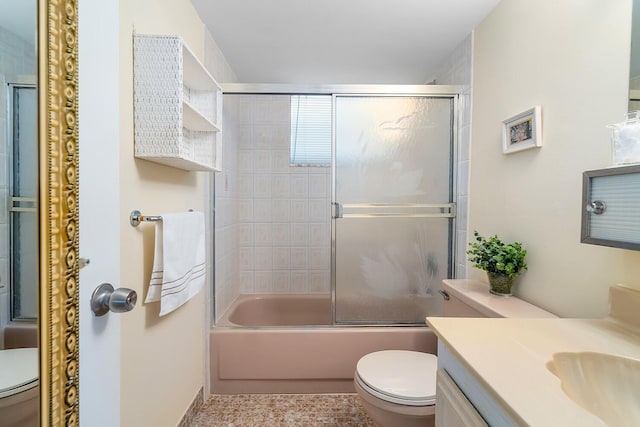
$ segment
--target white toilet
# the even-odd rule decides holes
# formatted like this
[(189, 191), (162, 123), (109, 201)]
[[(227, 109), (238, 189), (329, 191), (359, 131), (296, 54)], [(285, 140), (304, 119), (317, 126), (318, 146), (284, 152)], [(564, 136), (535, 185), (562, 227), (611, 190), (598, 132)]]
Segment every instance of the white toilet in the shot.
[(37, 427), (39, 423), (39, 391), (38, 368), (38, 348), (19, 348), (17, 349), (0, 350), (0, 426), (5, 427)]
[[(355, 388), (368, 415), (380, 427), (422, 427), (435, 425), (435, 411), (437, 360), (435, 355), (413, 351), (399, 350), (385, 350), (368, 354), (361, 358), (357, 364), (354, 380)], [(508, 298), (491, 295), (488, 291), (488, 285), (478, 281), (468, 280), (444, 280), (443, 289), (445, 293), (444, 316), (452, 317), (557, 317), (552, 314), (515, 297)]]

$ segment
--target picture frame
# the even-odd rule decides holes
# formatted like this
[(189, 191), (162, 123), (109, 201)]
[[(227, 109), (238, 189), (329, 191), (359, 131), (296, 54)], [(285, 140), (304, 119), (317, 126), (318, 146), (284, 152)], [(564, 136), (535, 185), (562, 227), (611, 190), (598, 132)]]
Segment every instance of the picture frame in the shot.
[(502, 137), (503, 151), (504, 154), (509, 154), (542, 146), (541, 109), (539, 105), (532, 108), (503, 121)]

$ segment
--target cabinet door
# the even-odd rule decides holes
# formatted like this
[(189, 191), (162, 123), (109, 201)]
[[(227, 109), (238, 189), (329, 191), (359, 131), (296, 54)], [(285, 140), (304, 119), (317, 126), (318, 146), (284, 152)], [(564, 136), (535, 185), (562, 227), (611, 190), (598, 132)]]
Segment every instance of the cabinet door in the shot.
[(581, 242), (587, 243), (636, 250), (640, 250), (640, 216), (636, 215), (640, 208), (640, 165), (634, 165), (583, 172), (583, 197)]
[(438, 369), (437, 375), (436, 394), (436, 413), (435, 417), (436, 427), (487, 427), (488, 425), (451, 378), (444, 369)]

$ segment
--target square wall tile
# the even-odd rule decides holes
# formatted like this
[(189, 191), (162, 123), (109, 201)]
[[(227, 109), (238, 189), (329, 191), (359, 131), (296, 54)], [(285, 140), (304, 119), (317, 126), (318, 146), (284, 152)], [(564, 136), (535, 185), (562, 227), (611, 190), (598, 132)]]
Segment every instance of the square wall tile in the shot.
[(254, 257), (253, 248), (250, 247), (246, 248), (238, 248), (238, 262), (240, 270), (245, 270), (249, 271), (254, 269)]
[(237, 181), (237, 193), (238, 197), (243, 198), (252, 198), (254, 195), (254, 175), (245, 173), (239, 175)]
[(275, 271), (273, 274), (273, 288), (275, 292), (281, 293), (290, 292), (290, 271)]
[(295, 270), (303, 270), (308, 268), (308, 256), (309, 248), (305, 247), (291, 247), (291, 268)]
[(307, 246), (309, 241), (309, 226), (305, 222), (301, 224), (290, 224), (291, 230), (291, 242), (292, 246)]
[(272, 150), (272, 172), (279, 173), (289, 173), (290, 169), (290, 154), (289, 150)]
[(287, 247), (276, 247), (272, 248), (273, 262), (273, 269), (278, 270), (289, 269), (291, 266), (291, 248)]
[(252, 135), (253, 127), (249, 125), (240, 125), (238, 128), (238, 139), (237, 137), (238, 144), (239, 149), (250, 149), (254, 148), (253, 145)]
[(309, 199), (309, 221), (314, 222), (330, 222), (330, 205), (327, 198), (322, 198), (320, 199)]
[(257, 150), (253, 152), (254, 154), (253, 162), (254, 168), (254, 173), (266, 173), (271, 172), (272, 156), (271, 151), (265, 150)]
[(309, 226), (309, 241), (311, 246), (319, 246), (326, 247), (330, 246), (330, 227), (328, 223), (310, 223)]
[(271, 175), (267, 174), (255, 174), (254, 177), (254, 186), (253, 184), (254, 192), (254, 198), (270, 198), (272, 193), (271, 184)]
[(309, 197), (316, 198), (321, 198), (328, 197), (328, 190), (327, 183), (326, 174), (321, 174), (311, 173), (309, 176)]
[(254, 246), (254, 225), (250, 223), (244, 223), (238, 225), (237, 230), (238, 230), (237, 235), (237, 239), (240, 247)]
[(292, 216), (291, 220), (294, 222), (308, 222), (308, 211), (309, 203), (308, 199), (295, 199), (291, 201), (291, 212)]
[(277, 198), (290, 198), (290, 174), (279, 174), (272, 174), (272, 197)]
[(239, 277), (240, 293), (251, 293), (255, 292), (254, 281), (254, 271), (240, 271)]
[(254, 250), (254, 267), (256, 271), (260, 270), (267, 271), (271, 271), (273, 263), (272, 247), (255, 247)]
[(291, 220), (291, 203), (289, 199), (272, 199), (272, 218), (273, 222), (284, 222), (289, 223)]
[(272, 242), (273, 246), (288, 246), (291, 241), (290, 234), (291, 236), (291, 225), (288, 223), (271, 223), (272, 235)]
[(292, 292), (300, 293), (304, 293), (308, 291), (309, 286), (308, 271), (295, 271), (295, 270), (291, 272), (290, 287)]
[(272, 203), (270, 199), (253, 199), (253, 220), (256, 222), (270, 222), (272, 219)]
[(271, 223), (254, 223), (254, 244), (256, 247), (265, 246), (272, 246), (272, 227)]
[(238, 207), (237, 218), (238, 222), (249, 222), (253, 221), (254, 200), (250, 199), (238, 199)]
[(310, 263), (310, 268), (314, 270), (330, 270), (330, 249), (327, 247), (311, 247), (310, 250), (310, 257), (309, 255)]
[(254, 289), (256, 293), (264, 293), (273, 291), (273, 276), (271, 271), (256, 271), (254, 274)]
[(291, 184), (291, 197), (300, 199), (308, 197), (309, 193), (309, 175), (296, 173), (290, 176)]
[(329, 271), (310, 271), (310, 279), (309, 290), (310, 292), (319, 293), (330, 292), (330, 288)]
[(239, 150), (238, 155), (238, 171), (241, 173), (254, 173), (254, 152), (250, 150)]

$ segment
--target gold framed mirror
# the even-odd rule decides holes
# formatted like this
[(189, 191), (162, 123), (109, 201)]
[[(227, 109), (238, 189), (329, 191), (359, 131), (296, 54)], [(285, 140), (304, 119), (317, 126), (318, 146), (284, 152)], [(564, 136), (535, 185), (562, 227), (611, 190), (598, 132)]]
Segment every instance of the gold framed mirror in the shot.
[(40, 348), (40, 417), (42, 426), (73, 426), (79, 423), (78, 377), (79, 357), (78, 333), (79, 329), (78, 285), (79, 281), (78, 253), (79, 249), (78, 230), (79, 219), (78, 200), (78, 154), (78, 0), (38, 0), (38, 15), (39, 156), (40, 280), (39, 344)]

